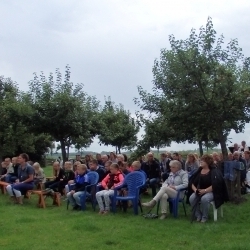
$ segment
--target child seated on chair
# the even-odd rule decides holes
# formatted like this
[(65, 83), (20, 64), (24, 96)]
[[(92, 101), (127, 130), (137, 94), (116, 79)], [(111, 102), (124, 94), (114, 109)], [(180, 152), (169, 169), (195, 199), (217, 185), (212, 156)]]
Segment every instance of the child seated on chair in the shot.
[(67, 197), (70, 204), (72, 205), (73, 209), (74, 210), (78, 210), (81, 206), (80, 200), (80, 196), (84, 194), (85, 192), (85, 188), (88, 184), (89, 186), (89, 180), (87, 174), (87, 166), (84, 164), (80, 164), (82, 165), (78, 165), (77, 170), (78, 175), (76, 176), (75, 180), (71, 180), (68, 182), (70, 186), (71, 185), (74, 184), (73, 188), (67, 193)]
[[(70, 161), (66, 161), (68, 162), (65, 162), (64, 167), (65, 170), (64, 175), (60, 180), (59, 184), (58, 185), (58, 191), (62, 196), (64, 195), (64, 191), (63, 193), (65, 187), (68, 183), (70, 181), (75, 179), (75, 174), (72, 169), (72, 163)], [(69, 190), (68, 191), (69, 193)]]
[[(117, 163), (112, 163), (112, 164), (110, 167), (110, 173), (103, 179), (101, 183), (104, 190), (100, 191), (96, 193), (96, 199), (98, 203), (100, 209), (99, 214), (105, 214), (109, 212), (110, 208), (110, 200), (109, 196), (115, 195), (114, 194), (114, 188), (122, 184), (122, 183), (124, 179), (123, 174), (120, 172), (119, 167)], [(104, 202), (103, 204), (103, 200), (104, 198)], [(105, 203), (105, 208), (104, 206)]]
[(34, 183), (37, 188), (39, 183), (41, 185), (44, 184), (46, 181), (46, 177), (42, 168), (41, 168), (39, 163), (37, 162), (36, 161), (33, 165), (34, 171), (35, 172), (34, 177)]

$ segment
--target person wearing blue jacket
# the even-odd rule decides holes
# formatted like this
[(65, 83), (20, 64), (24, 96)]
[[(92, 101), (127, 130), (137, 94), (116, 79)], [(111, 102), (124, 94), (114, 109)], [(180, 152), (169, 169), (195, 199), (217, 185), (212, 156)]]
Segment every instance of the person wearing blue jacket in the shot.
[(82, 164), (77, 166), (77, 173), (78, 173), (75, 179), (76, 180), (73, 180), (69, 181), (69, 185), (72, 184), (74, 185), (70, 192), (67, 193), (67, 197), (70, 204), (72, 205), (73, 209), (73, 210), (77, 210), (81, 207), (80, 198), (81, 195), (84, 194), (86, 185), (89, 185), (89, 179), (87, 173), (87, 166), (84, 164)]

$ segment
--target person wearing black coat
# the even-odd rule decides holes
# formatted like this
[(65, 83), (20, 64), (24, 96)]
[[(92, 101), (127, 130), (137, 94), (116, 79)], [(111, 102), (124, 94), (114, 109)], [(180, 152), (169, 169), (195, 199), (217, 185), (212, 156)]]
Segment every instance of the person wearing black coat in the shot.
[(222, 175), (221, 171), (217, 169), (214, 165), (212, 156), (208, 155), (203, 155), (200, 162), (200, 167), (192, 176), (189, 181), (188, 195), (189, 201), (192, 207), (193, 215), (199, 221), (203, 223), (207, 221), (208, 217), (209, 206), (211, 201), (214, 201), (216, 209), (217, 209), (225, 202), (229, 200), (227, 189), (225, 182)]

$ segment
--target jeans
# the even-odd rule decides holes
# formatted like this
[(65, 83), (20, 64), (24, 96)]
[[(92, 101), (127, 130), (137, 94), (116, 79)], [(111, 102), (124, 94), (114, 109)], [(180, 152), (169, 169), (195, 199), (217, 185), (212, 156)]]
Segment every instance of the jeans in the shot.
[(176, 197), (178, 192), (177, 191), (173, 189), (168, 187), (169, 186), (162, 186), (158, 193), (157, 194), (153, 199), (154, 200), (157, 202), (160, 200), (161, 208), (161, 213), (163, 214), (167, 213), (167, 199), (170, 198), (174, 198)]
[(10, 196), (14, 196), (15, 195), (16, 197), (20, 197), (25, 194), (28, 190), (32, 190), (34, 188), (34, 184), (32, 183), (15, 183), (17, 184), (8, 185), (6, 188), (7, 191)]
[[(100, 210), (101, 211), (105, 211), (103, 210), (109, 211), (110, 209), (110, 197), (108, 196), (113, 196), (114, 194), (114, 190), (103, 190), (96, 193), (96, 199), (98, 203)], [(104, 202), (103, 204), (103, 200), (104, 198)], [(105, 207), (104, 209), (104, 205), (105, 203)]]
[(159, 184), (159, 178), (153, 178), (149, 180), (149, 185), (152, 189), (152, 196), (154, 197), (156, 194), (156, 187), (158, 182)]
[[(213, 194), (214, 193), (210, 192), (205, 194), (201, 197), (200, 203), (197, 207), (195, 213), (196, 218), (200, 220), (206, 221), (208, 219), (208, 215), (210, 204), (210, 202), (214, 200)], [(195, 205), (195, 200), (196, 194), (194, 193), (190, 196), (189, 200), (192, 207)]]
[(77, 205), (80, 206), (81, 206), (80, 197), (80, 196), (85, 194), (85, 191), (77, 191), (79, 192), (75, 192), (74, 194), (70, 194), (72, 193), (70, 192), (67, 193), (67, 197), (69, 202), (73, 207)]

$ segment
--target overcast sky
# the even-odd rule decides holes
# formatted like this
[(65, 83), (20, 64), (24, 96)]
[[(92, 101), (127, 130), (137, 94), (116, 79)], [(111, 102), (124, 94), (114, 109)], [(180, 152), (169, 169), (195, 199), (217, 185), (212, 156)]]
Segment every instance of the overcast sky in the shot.
[[(0, 75), (11, 78), (17, 82), (22, 90), (28, 90), (28, 81), (32, 79), (32, 73), (44, 71), (47, 76), (49, 72), (54, 72), (56, 68), (60, 68), (62, 72), (68, 63), (71, 68), (71, 80), (76, 83), (81, 82), (85, 84), (85, 91), (103, 101), (105, 96), (111, 96), (113, 101), (122, 104), (133, 113), (137, 110), (132, 98), (138, 97), (137, 86), (141, 85), (149, 91), (152, 87), (152, 68), (154, 59), (159, 58), (161, 48), (169, 48), (168, 36), (173, 33), (177, 39), (184, 39), (188, 37), (191, 28), (198, 28), (206, 23), (208, 15), (212, 17), (215, 28), (218, 34), (223, 33), (226, 39), (238, 38), (239, 44), (243, 49), (245, 55), (250, 57), (250, 0), (244, 0), (189, 0), (177, 0), (173, 1), (167, 0), (125, 0), (67, 0), (34, 0), (30, 1), (26, 0), (16, 1), (9, 0), (0, 2)], [(232, 141), (239, 142), (245, 138), (250, 146), (249, 124), (244, 134), (231, 133)], [(171, 150), (192, 149), (197, 148), (197, 145), (181, 144), (172, 143)], [(95, 151), (114, 150), (110, 147), (99, 146), (97, 138), (89, 149)]]

